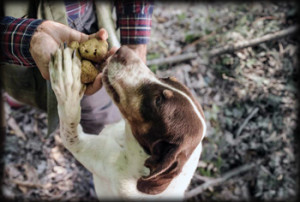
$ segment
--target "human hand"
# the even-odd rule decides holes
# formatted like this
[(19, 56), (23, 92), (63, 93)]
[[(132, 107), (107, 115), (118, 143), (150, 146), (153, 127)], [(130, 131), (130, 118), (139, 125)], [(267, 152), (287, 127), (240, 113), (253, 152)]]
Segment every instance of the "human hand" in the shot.
[[(101, 71), (96, 77), (93, 83), (87, 84), (85, 92), (85, 95), (91, 95), (95, 93), (96, 92), (101, 89), (102, 85), (102, 77), (103, 75)], [(92, 38), (96, 38), (100, 40), (107, 40), (108, 36), (108, 34), (106, 30), (102, 28), (98, 32), (91, 35), (89, 35), (89, 39)], [(105, 66), (107, 63), (107, 61), (106, 60), (118, 50), (118, 48), (114, 46), (107, 52), (106, 58), (105, 56), (104, 61), (106, 61), (102, 63), (101, 66)], [(100, 69), (103, 69), (103, 67), (100, 67)]]
[(88, 40), (88, 35), (82, 33), (68, 27), (68, 26), (52, 21), (45, 21), (39, 25), (36, 30), (31, 40), (30, 44), (30, 48), (29, 50), (44, 79), (49, 80), (49, 72), (48, 67), (50, 59), (51, 54), (54, 54), (58, 48), (60, 44), (64, 42), (68, 43), (72, 41), (83, 41)]
[[(104, 40), (108, 39), (108, 34), (105, 29), (101, 29), (96, 33), (89, 35), (84, 34), (69, 27), (63, 24), (52, 21), (45, 21), (40, 24), (32, 37), (30, 44), (30, 52), (38, 67), (44, 79), (49, 80), (49, 63), (51, 54), (54, 54), (57, 49), (58, 49), (60, 44), (64, 42), (69, 43), (73, 41), (83, 42), (91, 38), (96, 38)], [(86, 89), (85, 94), (89, 95), (94, 93), (99, 90), (102, 86), (102, 74), (99, 74), (93, 83), (88, 85)], [(107, 57), (115, 52), (116, 48), (113, 47), (108, 53)]]

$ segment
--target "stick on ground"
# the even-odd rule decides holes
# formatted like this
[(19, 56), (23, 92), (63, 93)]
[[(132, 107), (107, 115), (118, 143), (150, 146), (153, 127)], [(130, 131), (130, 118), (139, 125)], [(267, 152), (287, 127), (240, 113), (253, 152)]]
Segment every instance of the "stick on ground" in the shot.
[[(249, 40), (246, 40), (231, 44), (226, 45), (219, 48), (212, 49), (212, 50), (207, 53), (210, 58), (213, 57), (226, 53), (234, 52), (241, 49), (257, 45), (261, 43), (268, 42), (266, 41), (276, 40), (296, 33), (298, 29), (298, 26), (292, 26), (288, 28), (277, 32), (268, 34), (261, 37)], [(147, 61), (147, 65), (159, 65), (176, 63), (193, 59), (197, 57), (203, 57), (203, 53), (199, 52), (193, 52), (189, 53), (172, 56), (165, 58), (161, 58)]]
[(296, 32), (298, 28), (297, 26), (293, 26), (286, 29), (273, 33), (268, 34), (261, 37), (249, 40), (241, 41), (233, 44), (229, 44), (219, 48), (214, 49), (209, 52), (209, 56), (212, 57), (222, 54), (232, 52), (245, 48), (258, 45), (258, 44), (273, 40), (276, 40), (292, 34), (296, 33)]
[(251, 163), (239, 167), (226, 173), (222, 177), (210, 180), (207, 181), (194, 189), (191, 190), (186, 193), (185, 196), (186, 199), (193, 197), (199, 194), (208, 188), (214, 186), (218, 185), (231, 178), (239, 174), (247, 171), (253, 168), (256, 164), (255, 163)]
[(237, 137), (240, 136), (241, 133), (250, 120), (252, 118), (256, 115), (259, 110), (259, 108), (257, 107), (252, 111), (251, 112), (247, 117), (239, 128), (236, 135)]

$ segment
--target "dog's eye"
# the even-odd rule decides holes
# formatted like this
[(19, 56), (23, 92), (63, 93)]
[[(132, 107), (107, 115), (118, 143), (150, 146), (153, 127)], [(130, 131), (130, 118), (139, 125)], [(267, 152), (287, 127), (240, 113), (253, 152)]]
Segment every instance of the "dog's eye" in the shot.
[(161, 105), (163, 97), (162, 99), (162, 96), (157, 96), (155, 102), (155, 104), (157, 107)]

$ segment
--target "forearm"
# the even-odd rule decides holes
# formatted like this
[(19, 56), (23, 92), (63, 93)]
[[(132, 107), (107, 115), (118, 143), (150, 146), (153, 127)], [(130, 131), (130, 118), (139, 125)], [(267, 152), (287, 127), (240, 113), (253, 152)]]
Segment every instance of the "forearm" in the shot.
[(1, 52), (0, 56), (2, 61), (8, 63), (30, 67), (35, 67), (36, 65), (29, 51), (30, 46), (30, 42), (34, 33), (37, 28), (44, 20), (37, 19), (15, 18), (6, 16), (0, 19), (0, 46)]

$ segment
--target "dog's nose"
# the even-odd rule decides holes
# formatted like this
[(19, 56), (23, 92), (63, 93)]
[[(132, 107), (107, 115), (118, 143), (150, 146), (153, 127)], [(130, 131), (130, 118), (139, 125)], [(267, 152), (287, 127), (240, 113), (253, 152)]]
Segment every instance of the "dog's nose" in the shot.
[(126, 46), (122, 46), (117, 50), (116, 54), (115, 52), (116, 57), (125, 58), (129, 56), (132, 50), (130, 48)]
[(136, 60), (136, 56), (133, 50), (126, 46), (121, 46), (116, 52), (113, 57), (116, 61), (121, 63), (125, 65), (129, 63), (134, 62)]
[(124, 52), (124, 49), (128, 48), (125, 46), (121, 46), (115, 53), (115, 55), (119, 55), (123, 50)]

